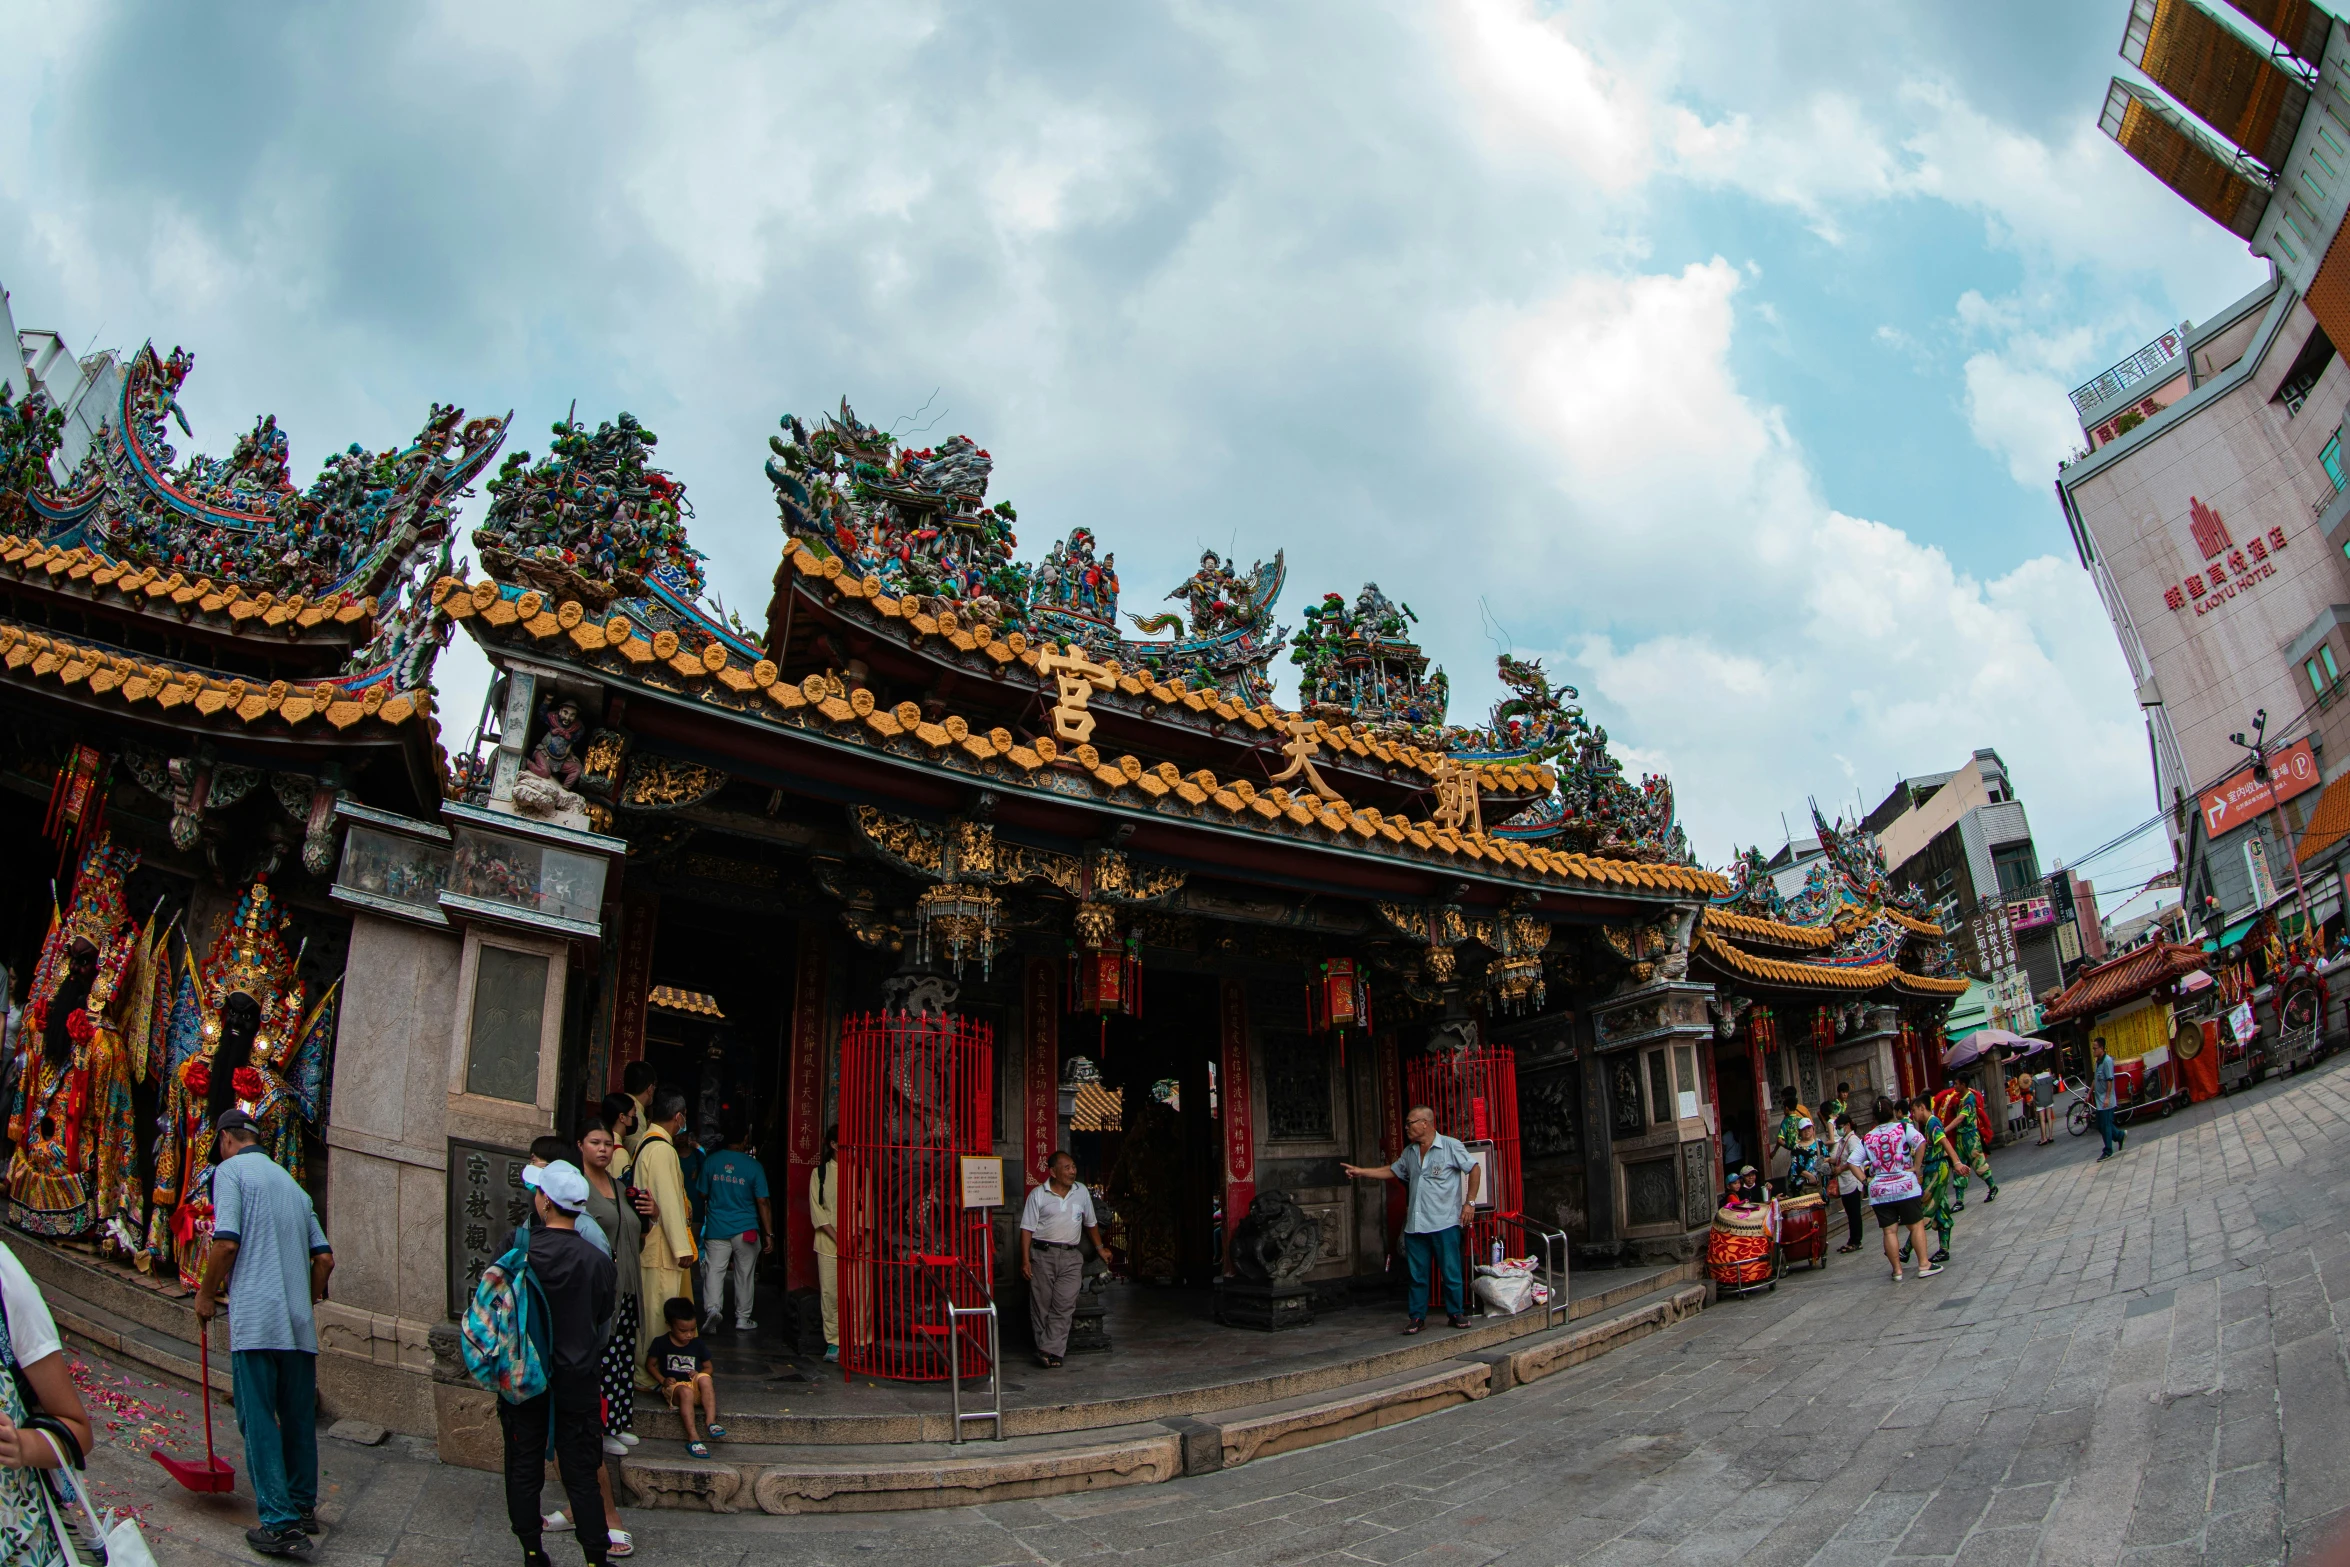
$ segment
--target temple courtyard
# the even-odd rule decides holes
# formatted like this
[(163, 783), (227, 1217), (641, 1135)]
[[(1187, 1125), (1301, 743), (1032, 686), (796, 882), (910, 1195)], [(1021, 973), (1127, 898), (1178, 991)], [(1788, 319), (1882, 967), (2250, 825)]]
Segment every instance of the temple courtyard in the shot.
[[(1721, 1302), (1574, 1370), (1440, 1413), (1226, 1472), (1090, 1493), (970, 1508), (800, 1517), (631, 1509), (639, 1561), (703, 1566), (917, 1559), (938, 1564), (1157, 1562), (1863, 1563), (1903, 1557), (1978, 1563), (2265, 1562), (2314, 1552), (2350, 1513), (2350, 1377), (2335, 1303), (2350, 1286), (2350, 1073), (2332, 1067), (2185, 1111), (2139, 1130), (2124, 1156), (2097, 1165), (2094, 1137), (2002, 1152), (1998, 1203), (1972, 1196), (1947, 1273), (1894, 1287), (1868, 1252), (1749, 1300)], [(371, 1448), (325, 1439), (324, 1562), (442, 1567), (516, 1560), (495, 1476), (438, 1464), (429, 1447), (397, 1437)], [(124, 1429), (94, 1462), (114, 1501), (140, 1506), (162, 1562), (250, 1561), (241, 1537), (251, 1502), (180, 1495), (145, 1457), (129, 1421), (162, 1422), (179, 1441), (193, 1426), (185, 1401), (130, 1373)], [(578, 1560), (571, 1540), (554, 1537), (556, 1561)], [(127, 1376), (92, 1355), (88, 1376)]]

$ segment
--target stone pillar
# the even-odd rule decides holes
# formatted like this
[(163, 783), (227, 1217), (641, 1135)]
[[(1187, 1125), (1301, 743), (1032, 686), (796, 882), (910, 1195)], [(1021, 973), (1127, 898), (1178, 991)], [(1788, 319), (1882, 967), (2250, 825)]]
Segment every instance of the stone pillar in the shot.
[(326, 1130), (336, 1266), (329, 1299), (316, 1310), (321, 1348), (318, 1375), (322, 1408), (418, 1436), (436, 1432), (429, 1329), (445, 1320), (446, 1115), (450, 1032), (461, 954), (458, 937), (362, 912), (355, 914), (343, 987), (343, 1009), (333, 1067), (332, 1114)]
[(645, 1013), (659, 913), (659, 895), (648, 890), (627, 892), (623, 898), (618, 940), (619, 953), (613, 995), (609, 1050), (601, 1095), (621, 1091), (625, 1068), (644, 1057)]

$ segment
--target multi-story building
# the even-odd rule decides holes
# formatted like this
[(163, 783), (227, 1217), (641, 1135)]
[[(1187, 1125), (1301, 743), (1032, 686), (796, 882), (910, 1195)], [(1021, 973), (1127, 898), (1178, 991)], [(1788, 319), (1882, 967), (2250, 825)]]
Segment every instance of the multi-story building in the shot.
[(117, 417), (125, 372), (118, 357), (111, 349), (76, 357), (59, 331), (35, 328), (21, 331), (14, 325), (6, 291), (0, 288), (0, 343), (15, 342), (18, 350), (13, 356), (0, 350), (0, 382), (14, 400), (36, 390), (65, 414), (65, 430), (49, 464), (54, 477), (61, 482), (78, 466), (97, 440), (99, 429)]
[(2084, 905), (2094, 931), (2094, 891), (2067, 871), (2045, 879), (2023, 805), (1996, 750), (1979, 748), (1960, 769), (1901, 780), (1862, 823), (1876, 838), (1894, 886), (1916, 890), (1942, 911), (1942, 924), (1953, 933), (1961, 967), (1992, 988), (1994, 1019), (2027, 1032), (2036, 1022), (2032, 998), (2062, 984), (2067, 964), (2083, 955), (2084, 942), (2076, 911)]
[[(2200, 925), (2234, 923), (2290, 894), (2292, 861), (2324, 785), (2350, 770), (2350, 704), (2339, 699), (2350, 664), (2350, 468), (2342, 451), (2350, 378), (2335, 345), (2350, 342), (2350, 245), (2340, 242), (2350, 189), (2350, 33), (2312, 7), (2236, 1), (2235, 8), (2267, 32), (2258, 45), (2192, 0), (2131, 0), (2121, 53), (2153, 82), (2113, 81), (2102, 126), (2136, 160), (2271, 263), (2271, 279), (2201, 324), (2170, 331), (2072, 394), (2089, 450), (2062, 467), (2055, 488), (2076, 549), (2109, 614), (2145, 714), (2157, 796), (2182, 859), (2185, 903)], [(2241, 737), (2262, 739), (2276, 752), (2274, 790), (2256, 778)], [(2330, 877), (2315, 914), (2339, 907)]]

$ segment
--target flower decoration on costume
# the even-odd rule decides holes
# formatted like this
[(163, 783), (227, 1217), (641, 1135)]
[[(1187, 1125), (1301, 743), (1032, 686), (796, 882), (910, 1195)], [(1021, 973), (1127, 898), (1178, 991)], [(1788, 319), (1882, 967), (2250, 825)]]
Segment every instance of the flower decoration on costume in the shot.
[(266, 1094), (266, 1085), (260, 1072), (251, 1066), (237, 1068), (232, 1077), (232, 1085), (237, 1099), (242, 1103), (249, 1105), (257, 1103)]
[(85, 1008), (75, 1008), (68, 1016), (65, 1024), (68, 1035), (76, 1045), (87, 1045), (96, 1032), (96, 1028)]
[(190, 1061), (185, 1070), (183, 1080), (191, 1096), (203, 1096), (209, 1093), (210, 1075), (209, 1062), (201, 1056)]

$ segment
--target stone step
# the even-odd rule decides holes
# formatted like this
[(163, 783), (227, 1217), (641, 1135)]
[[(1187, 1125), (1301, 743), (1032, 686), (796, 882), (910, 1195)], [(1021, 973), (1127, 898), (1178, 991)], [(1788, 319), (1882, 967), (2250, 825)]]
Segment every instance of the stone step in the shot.
[(974, 1505), (1165, 1481), (1183, 1473), (1184, 1440), (1164, 1425), (1146, 1424), (1089, 1431), (1074, 1439), (1064, 1436), (941, 1444), (779, 1446), (730, 1440), (711, 1444), (711, 1459), (695, 1459), (678, 1443), (647, 1439), (617, 1464), (631, 1506), (704, 1508), (723, 1513), (753, 1509), (772, 1514), (883, 1511)]
[[(1048, 1405), (1010, 1404), (1005, 1411), (1005, 1436), (1024, 1437), (1119, 1427), (1183, 1417), (1206, 1418), (1230, 1410), (1332, 1392), (1459, 1358), (1481, 1358), (1502, 1345), (1560, 1331), (1539, 1310), (1512, 1316), (1479, 1317), (1468, 1331), (1435, 1327), (1415, 1339), (1368, 1329), (1379, 1318), (1367, 1312), (1365, 1348), (1343, 1359), (1277, 1373), (1219, 1381), (1204, 1367), (1200, 1384), (1153, 1393), (1104, 1398), (1087, 1398), (1074, 1376), (1071, 1399)], [(942, 1384), (936, 1411), (879, 1414), (779, 1413), (746, 1406), (751, 1391), (723, 1393), (726, 1426), (740, 1440), (781, 1446), (947, 1443), (953, 1435)], [(1703, 1262), (1690, 1262), (1658, 1270), (1628, 1270), (1624, 1283), (1574, 1298), (1565, 1317), (1571, 1326), (1702, 1278)], [(655, 1394), (639, 1391), (634, 1428), (641, 1436), (683, 1442), (683, 1425)], [(975, 1394), (966, 1386), (967, 1409)]]
[[(190, 1297), (174, 1280), (159, 1286), (128, 1270), (78, 1255), (60, 1245), (16, 1241), (9, 1247), (38, 1285), (61, 1331), (68, 1337), (109, 1356), (167, 1374), (192, 1387), (200, 1376), (196, 1324)], [(211, 1387), (226, 1397), (233, 1389), (225, 1321), (217, 1318), (211, 1328)]]
[(1248, 1405), (1117, 1426), (1009, 1436), (1003, 1441), (774, 1444), (743, 1440), (745, 1421), (731, 1416), (725, 1422), (734, 1439), (711, 1445), (711, 1459), (694, 1459), (679, 1442), (647, 1437), (617, 1465), (631, 1505), (777, 1513), (879, 1511), (969, 1505), (1144, 1484), (1228, 1468), (1430, 1415), (1561, 1372), (1671, 1325), (1704, 1308), (1709, 1292), (1705, 1284), (1678, 1282), (1617, 1304), (1618, 1310), (1478, 1348), (1464, 1347), (1475, 1329), (1436, 1342), (1454, 1355), (1347, 1384)]

